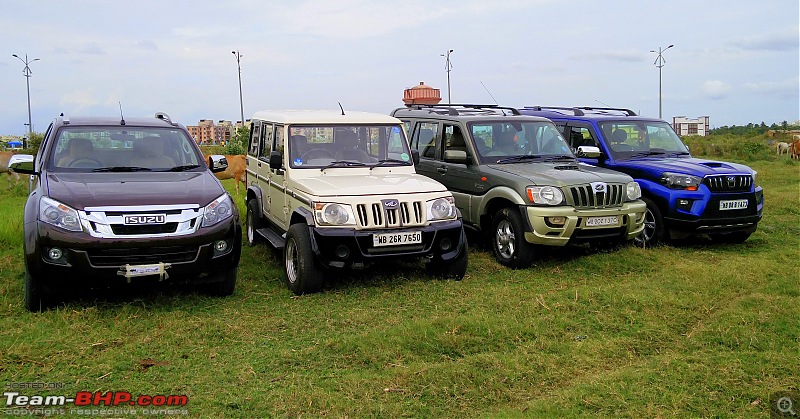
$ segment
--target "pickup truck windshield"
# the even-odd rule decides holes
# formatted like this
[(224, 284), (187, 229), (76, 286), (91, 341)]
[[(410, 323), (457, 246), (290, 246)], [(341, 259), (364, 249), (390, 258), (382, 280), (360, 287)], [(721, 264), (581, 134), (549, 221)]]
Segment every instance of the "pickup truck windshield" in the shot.
[(182, 170), (205, 170), (205, 166), (196, 151), (192, 139), (187, 137), (182, 131), (175, 129), (152, 127), (124, 127), (83, 126), (74, 128), (66, 127), (60, 130), (50, 151), (54, 155), (49, 160), (49, 169), (57, 171), (86, 172), (149, 171), (170, 171), (178, 167)]

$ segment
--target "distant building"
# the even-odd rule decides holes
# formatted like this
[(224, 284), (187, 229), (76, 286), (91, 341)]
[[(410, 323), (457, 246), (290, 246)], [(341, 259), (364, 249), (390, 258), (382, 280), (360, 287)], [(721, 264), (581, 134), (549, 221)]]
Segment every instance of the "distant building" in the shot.
[(673, 128), (679, 136), (685, 136), (693, 135), (702, 136), (707, 136), (710, 129), (709, 120), (709, 116), (703, 116), (693, 119), (687, 118), (684, 116), (673, 117)]
[(419, 85), (404, 90), (403, 102), (408, 106), (415, 104), (425, 104), (434, 105), (440, 103), (442, 99), (440, 93), (440, 89), (436, 89), (426, 85), (421, 81)]
[(197, 143), (201, 145), (209, 145), (226, 144), (233, 136), (236, 128), (242, 125), (240, 120), (234, 125), (233, 121), (221, 120), (215, 125), (213, 120), (203, 119), (195, 126), (186, 126), (189, 132)]

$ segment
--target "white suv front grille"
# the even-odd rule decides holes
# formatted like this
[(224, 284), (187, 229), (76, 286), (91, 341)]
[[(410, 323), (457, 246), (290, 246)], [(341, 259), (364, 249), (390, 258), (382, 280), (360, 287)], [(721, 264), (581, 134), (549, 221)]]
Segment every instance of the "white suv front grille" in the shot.
[(356, 205), (357, 217), (358, 223), (361, 228), (390, 228), (395, 227), (418, 226), (423, 225), (425, 220), (422, 202), (418, 201), (400, 201), (395, 208), (386, 208), (382, 202), (367, 204), (360, 204)]

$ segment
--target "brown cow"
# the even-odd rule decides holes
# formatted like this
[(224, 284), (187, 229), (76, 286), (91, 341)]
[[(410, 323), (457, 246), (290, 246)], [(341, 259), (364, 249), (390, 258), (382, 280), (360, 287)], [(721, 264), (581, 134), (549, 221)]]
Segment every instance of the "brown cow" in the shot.
[(791, 159), (796, 159), (800, 160), (800, 140), (796, 140), (791, 143), (790, 148), (790, 153)]
[[(214, 174), (219, 180), (234, 179), (236, 193), (239, 194), (239, 182), (246, 186), (245, 172), (246, 170), (246, 157), (243, 155), (224, 155), (227, 161), (228, 166), (226, 170), (214, 173)], [(208, 159), (209, 155), (204, 155), (205, 162), (208, 164)]]
[(11, 171), (8, 166), (11, 157), (18, 152), (15, 151), (4, 151), (0, 153), (0, 173), (6, 172), (8, 176), (7, 178), (8, 180), (8, 186), (10, 189), (12, 185), (11, 180), (12, 176), (16, 177), (16, 182), (19, 182), (19, 174)]

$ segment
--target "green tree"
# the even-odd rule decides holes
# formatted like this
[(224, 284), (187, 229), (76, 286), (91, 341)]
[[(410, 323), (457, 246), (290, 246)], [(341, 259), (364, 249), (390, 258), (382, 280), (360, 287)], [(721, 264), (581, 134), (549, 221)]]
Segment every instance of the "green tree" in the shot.
[(31, 138), (27, 142), (27, 150), (30, 150), (34, 155), (37, 151), (42, 142), (44, 137), (44, 133), (37, 132), (33, 132)]
[(250, 132), (249, 127), (243, 126), (237, 128), (235, 132), (231, 139), (226, 145), (225, 150), (225, 154), (230, 155), (240, 155), (245, 154), (246, 150), (245, 146), (248, 142), (250, 136)]

